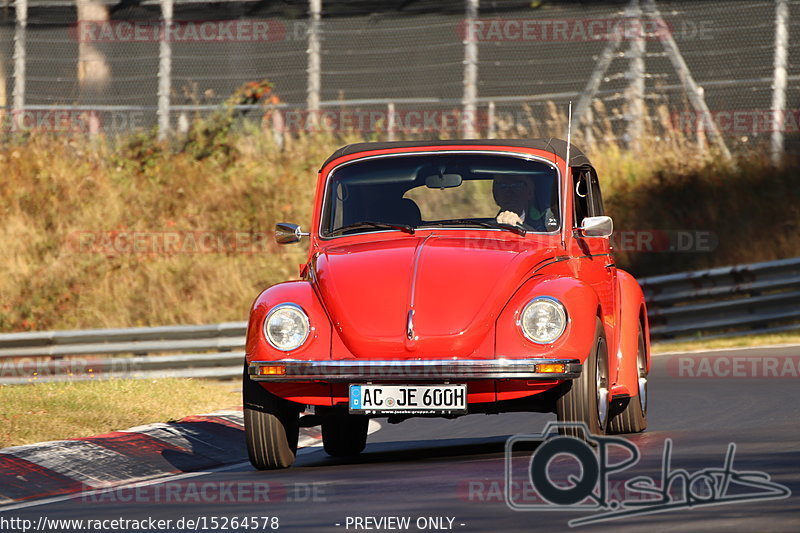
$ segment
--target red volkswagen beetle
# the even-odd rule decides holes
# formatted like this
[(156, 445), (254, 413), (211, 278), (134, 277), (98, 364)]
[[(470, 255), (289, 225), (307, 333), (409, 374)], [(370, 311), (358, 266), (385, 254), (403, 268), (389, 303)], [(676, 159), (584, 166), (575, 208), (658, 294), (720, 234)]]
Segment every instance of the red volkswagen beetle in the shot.
[(585, 422), (593, 434), (640, 432), (647, 426), (648, 323), (643, 293), (632, 275), (616, 268), (609, 243), (613, 221), (605, 214), (597, 174), (583, 152), (561, 140), (472, 140), (363, 143), (342, 147), (323, 164), (319, 173), (312, 224), (306, 233), (294, 224), (277, 224), (276, 241), (290, 244), (308, 237), (308, 262), (301, 267), (300, 280), (280, 283), (263, 291), (254, 302), (249, 319), (243, 389), (246, 440), (251, 463), (259, 469), (284, 468), (294, 463), (300, 425), (321, 424), (324, 450), (334, 456), (359, 454), (365, 447), (369, 417), (388, 417), (391, 423), (417, 416), (456, 417), (464, 414), (521, 411), (555, 412), (559, 421)]

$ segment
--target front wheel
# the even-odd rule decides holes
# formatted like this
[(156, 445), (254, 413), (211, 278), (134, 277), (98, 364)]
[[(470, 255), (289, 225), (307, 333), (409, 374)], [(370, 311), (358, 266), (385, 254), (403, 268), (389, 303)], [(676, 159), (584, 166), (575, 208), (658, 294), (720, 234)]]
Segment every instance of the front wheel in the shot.
[[(605, 334), (602, 323), (598, 317), (596, 323), (595, 340), (580, 376), (576, 379), (563, 383), (564, 393), (556, 399), (556, 413), (558, 422), (581, 422), (586, 424), (591, 434), (600, 435), (605, 435), (609, 408), (608, 362), (608, 353)], [(584, 438), (583, 431), (577, 428), (564, 427), (558, 429), (561, 434), (580, 438)]]
[(251, 464), (259, 470), (268, 470), (286, 468), (292, 465), (295, 459), (299, 435), (299, 423), (300, 405), (271, 394), (258, 383), (253, 381), (247, 373), (246, 363), (243, 379), (243, 399), (246, 447)]

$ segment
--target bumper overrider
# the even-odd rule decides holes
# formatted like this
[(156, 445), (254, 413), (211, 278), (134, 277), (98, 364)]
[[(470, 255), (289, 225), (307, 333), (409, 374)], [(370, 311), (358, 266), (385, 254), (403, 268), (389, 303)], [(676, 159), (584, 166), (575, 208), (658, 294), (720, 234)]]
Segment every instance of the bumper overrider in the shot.
[(313, 361), (285, 359), (272, 361), (251, 361), (248, 366), (248, 374), (253, 381), (276, 382), (317, 381), (332, 382), (403, 380), (421, 381), (503, 379), (516, 379), (549, 381), (574, 379), (580, 376), (583, 367), (578, 359), (544, 359), (528, 360), (504, 359), (482, 360), (317, 360)]

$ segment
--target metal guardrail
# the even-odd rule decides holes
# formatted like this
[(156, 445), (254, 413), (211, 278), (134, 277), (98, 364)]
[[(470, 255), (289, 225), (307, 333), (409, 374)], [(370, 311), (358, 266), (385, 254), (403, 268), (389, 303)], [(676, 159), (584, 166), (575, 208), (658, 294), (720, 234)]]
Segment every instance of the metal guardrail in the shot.
[(678, 274), (652, 277), (639, 280), (647, 299), (652, 338), (660, 340), (684, 340), (688, 337), (707, 339), (759, 333), (773, 333), (800, 329), (800, 257), (782, 260), (724, 267)]
[[(241, 375), (247, 322), (229, 322), (210, 325), (17, 333), (0, 335), (0, 384), (16, 384), (51, 381), (69, 381), (116, 378), (152, 379), (169, 377), (232, 378)], [(639, 279), (647, 299), (652, 338), (664, 341), (713, 338), (746, 334), (800, 330), (800, 258), (789, 259)], [(207, 353), (185, 353), (195, 351)]]
[[(117, 378), (149, 379), (170, 377), (229, 378), (241, 375), (247, 322), (229, 322), (211, 325), (59, 331), (20, 333), (0, 335), (0, 384), (16, 384), (51, 381), (70, 381)], [(190, 353), (194, 351), (207, 353)]]
[(211, 325), (189, 326), (165, 326), (159, 327), (92, 330), (74, 330), (7, 334), (0, 336), (0, 357), (49, 356), (87, 355), (92, 354), (118, 354), (125, 353), (142, 354), (189, 350), (229, 350), (243, 347), (246, 322), (230, 322)]

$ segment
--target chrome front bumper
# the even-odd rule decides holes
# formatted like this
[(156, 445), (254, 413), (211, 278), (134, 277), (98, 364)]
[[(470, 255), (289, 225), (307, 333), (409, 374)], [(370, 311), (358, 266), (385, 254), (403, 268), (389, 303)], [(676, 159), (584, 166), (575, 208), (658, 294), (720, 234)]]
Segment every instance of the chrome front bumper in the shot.
[[(494, 359), (492, 360), (330, 360), (308, 361), (295, 360), (253, 361), (249, 363), (248, 372), (253, 381), (277, 382), (318, 381), (335, 382), (403, 380), (421, 381), (504, 379), (544, 380), (548, 381), (574, 379), (581, 375), (582, 365), (578, 359)], [(563, 373), (541, 372), (539, 365), (564, 364)], [(283, 373), (263, 375), (260, 371), (260, 367), (269, 367), (273, 370), (283, 370)]]

